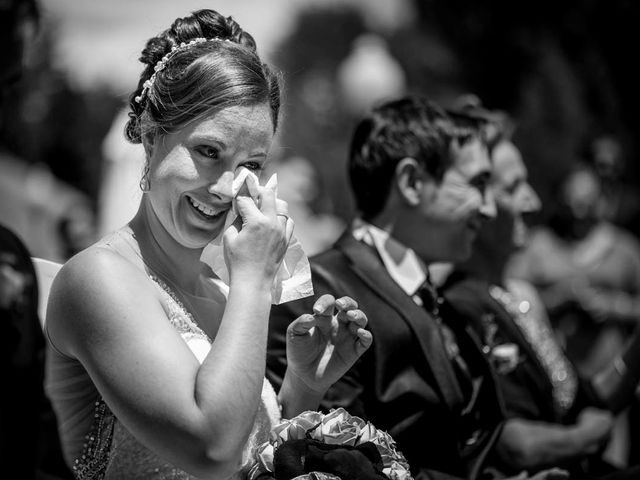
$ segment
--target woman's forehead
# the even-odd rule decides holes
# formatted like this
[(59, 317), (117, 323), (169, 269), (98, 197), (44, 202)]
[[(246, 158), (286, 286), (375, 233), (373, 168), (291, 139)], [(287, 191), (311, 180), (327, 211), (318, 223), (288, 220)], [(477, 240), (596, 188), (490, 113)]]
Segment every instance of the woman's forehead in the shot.
[(261, 143), (270, 143), (274, 135), (272, 117), (268, 106), (255, 105), (253, 106), (234, 106), (213, 112), (191, 123), (184, 129), (183, 134), (190, 138), (220, 142), (245, 142), (249, 141)]

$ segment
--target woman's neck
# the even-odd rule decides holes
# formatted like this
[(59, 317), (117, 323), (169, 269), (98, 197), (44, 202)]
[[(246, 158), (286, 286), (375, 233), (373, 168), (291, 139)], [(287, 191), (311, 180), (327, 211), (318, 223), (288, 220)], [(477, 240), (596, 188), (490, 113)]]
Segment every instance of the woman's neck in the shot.
[(163, 226), (157, 217), (147, 198), (143, 197), (141, 204), (137, 213), (129, 224), (134, 234), (140, 249), (140, 253), (146, 265), (155, 273), (186, 292), (195, 293), (202, 266), (200, 259), (202, 249), (187, 248), (176, 241)]

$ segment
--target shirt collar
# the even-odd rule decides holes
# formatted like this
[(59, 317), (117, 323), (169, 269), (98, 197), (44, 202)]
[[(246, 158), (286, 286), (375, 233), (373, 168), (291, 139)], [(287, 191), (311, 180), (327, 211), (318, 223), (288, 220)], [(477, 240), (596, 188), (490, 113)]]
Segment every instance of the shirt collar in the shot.
[(426, 266), (419, 258), (413, 250), (403, 245), (392, 237), (385, 231), (361, 219), (356, 219), (352, 227), (352, 234), (356, 240), (361, 241), (375, 249), (380, 257), (388, 273), (407, 295), (413, 296), (428, 278), (428, 271)]

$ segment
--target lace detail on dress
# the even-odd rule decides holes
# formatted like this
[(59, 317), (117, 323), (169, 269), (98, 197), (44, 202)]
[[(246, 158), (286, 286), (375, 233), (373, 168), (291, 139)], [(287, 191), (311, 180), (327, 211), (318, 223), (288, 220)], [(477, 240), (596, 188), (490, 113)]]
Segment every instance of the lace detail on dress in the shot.
[(542, 319), (532, 315), (532, 305), (528, 300), (516, 298), (513, 294), (496, 285), (492, 285), (489, 289), (489, 294), (505, 308), (530, 344), (547, 375), (552, 385), (552, 393), (555, 406), (560, 413), (564, 413), (572, 406), (576, 396), (578, 387), (578, 381), (574, 370), (558, 344), (549, 324)]
[(72, 468), (75, 477), (80, 480), (99, 480), (103, 479), (110, 460), (110, 453), (113, 440), (115, 418), (102, 399), (101, 397), (95, 403), (93, 423), (89, 433), (86, 436), (81, 457), (76, 459)]
[(199, 327), (191, 314), (169, 286), (159, 278), (153, 274), (149, 274), (150, 279), (159, 286), (161, 294), (168, 300), (166, 304), (169, 309), (169, 319), (171, 323), (182, 337), (186, 340), (193, 337), (204, 338), (210, 344), (212, 343), (207, 334)]

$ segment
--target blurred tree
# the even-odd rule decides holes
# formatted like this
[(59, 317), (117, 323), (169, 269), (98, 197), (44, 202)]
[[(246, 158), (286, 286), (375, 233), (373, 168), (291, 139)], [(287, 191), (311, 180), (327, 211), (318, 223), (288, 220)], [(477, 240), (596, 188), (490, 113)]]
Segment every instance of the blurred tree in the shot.
[(117, 110), (123, 102), (101, 84), (91, 91), (81, 91), (74, 89), (69, 79), (52, 64), (52, 47), (55, 43), (55, 29), (50, 25), (44, 25), (37, 43), (33, 50), (22, 81), (13, 87), (13, 93), (6, 99), (0, 123), (0, 143), (4, 149), (31, 164), (44, 163), (56, 177), (83, 192), (95, 203), (99, 186), (102, 161), (101, 152), (101, 143)]
[(121, 101), (108, 90), (98, 85), (92, 91), (80, 91), (73, 88), (71, 80), (55, 68), (52, 62), (52, 46), (55, 42), (55, 29), (45, 23), (36, 44), (30, 51), (22, 81), (14, 85), (4, 100), (0, 125), (0, 152), (2, 156), (2, 203), (0, 207), (0, 218), (22, 236), (33, 255), (61, 262), (96, 240), (96, 206), (103, 162), (101, 144)]
[[(631, 65), (628, 54), (628, 46), (637, 44), (639, 33), (636, 27), (640, 18), (640, 8), (636, 2), (625, 0), (587, 0), (520, 2), (504, 0), (413, 0), (419, 18), (415, 28), (424, 38), (435, 38), (447, 47), (457, 63), (458, 70), (452, 69), (449, 77), (460, 91), (472, 91), (480, 96), (488, 107), (507, 109), (519, 119), (520, 127), (516, 134), (516, 140), (529, 161), (532, 180), (545, 200), (550, 200), (549, 186), (581, 153), (583, 143), (600, 131), (615, 132), (625, 140), (625, 150), (634, 157), (639, 147), (632, 139), (640, 127), (638, 82), (640, 74)], [(410, 69), (414, 59), (401, 54), (409, 49), (398, 46), (397, 55)], [(413, 76), (415, 89), (431, 91), (433, 84), (421, 85), (423, 79)]]
[(309, 159), (318, 171), (319, 192), (311, 208), (317, 213), (335, 213), (345, 220), (351, 216), (354, 208), (346, 175), (347, 148), (354, 122), (351, 112), (341, 98), (337, 75), (338, 66), (350, 52), (354, 40), (366, 31), (363, 19), (355, 9), (342, 6), (335, 6), (327, 8), (313, 8), (302, 12), (291, 34), (283, 40), (273, 61), (283, 72), (286, 81), (283, 123), (280, 139), (283, 157), (300, 156)]

